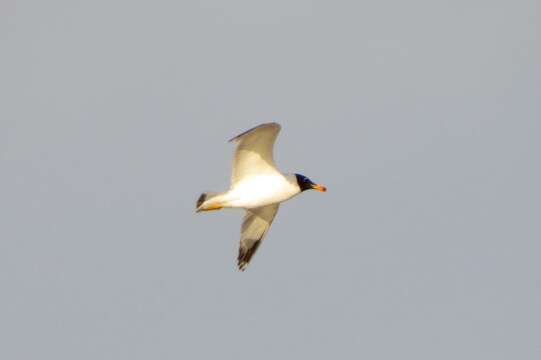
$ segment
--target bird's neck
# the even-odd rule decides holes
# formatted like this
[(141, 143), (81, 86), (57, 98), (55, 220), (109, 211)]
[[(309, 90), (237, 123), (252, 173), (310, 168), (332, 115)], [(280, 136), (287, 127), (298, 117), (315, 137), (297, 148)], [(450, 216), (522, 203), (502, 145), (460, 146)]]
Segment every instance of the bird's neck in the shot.
[(289, 184), (291, 184), (293, 188), (298, 189), (300, 193), (300, 190), (297, 179), (296, 174), (285, 174), (285, 177)]

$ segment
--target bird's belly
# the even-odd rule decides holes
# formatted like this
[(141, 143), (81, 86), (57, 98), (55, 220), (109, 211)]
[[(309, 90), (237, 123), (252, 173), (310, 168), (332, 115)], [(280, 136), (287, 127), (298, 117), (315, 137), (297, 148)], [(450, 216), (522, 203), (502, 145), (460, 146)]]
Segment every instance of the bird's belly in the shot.
[(260, 177), (242, 182), (236, 185), (229, 193), (229, 204), (232, 207), (247, 208), (254, 208), (282, 202), (290, 198), (295, 195), (294, 189), (285, 179), (274, 177)]

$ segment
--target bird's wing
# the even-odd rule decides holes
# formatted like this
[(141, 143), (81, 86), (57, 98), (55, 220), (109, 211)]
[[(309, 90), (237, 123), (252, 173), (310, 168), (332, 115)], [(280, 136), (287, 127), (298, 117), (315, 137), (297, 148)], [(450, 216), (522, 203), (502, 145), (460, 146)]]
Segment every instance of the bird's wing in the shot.
[(280, 124), (274, 123), (266, 123), (253, 128), (229, 140), (237, 144), (234, 157), (231, 181), (232, 186), (241, 180), (254, 175), (262, 175), (266, 173), (273, 173), (277, 171), (273, 159), (273, 149), (275, 141), (281, 128)]
[(274, 204), (252, 209), (247, 209), (242, 223), (240, 243), (238, 258), (238, 266), (241, 271), (244, 270), (257, 250), (268, 230), (279, 208), (279, 204)]

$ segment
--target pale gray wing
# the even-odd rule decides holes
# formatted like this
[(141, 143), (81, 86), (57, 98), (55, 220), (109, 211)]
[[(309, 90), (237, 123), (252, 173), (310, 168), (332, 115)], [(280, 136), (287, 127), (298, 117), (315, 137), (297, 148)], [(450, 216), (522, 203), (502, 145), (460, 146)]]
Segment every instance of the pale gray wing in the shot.
[(274, 123), (266, 123), (253, 128), (241, 134), (230, 140), (231, 142), (235, 142), (237, 145), (235, 152), (231, 180), (231, 184), (234, 185), (244, 178), (256, 175), (263, 175), (266, 173), (273, 173), (277, 171), (273, 159), (273, 149), (275, 141), (281, 128), (280, 124)]
[(238, 266), (241, 271), (245, 271), (244, 270), (257, 250), (268, 230), (279, 208), (279, 204), (273, 204), (253, 209), (247, 209), (242, 223), (240, 244), (238, 258)]

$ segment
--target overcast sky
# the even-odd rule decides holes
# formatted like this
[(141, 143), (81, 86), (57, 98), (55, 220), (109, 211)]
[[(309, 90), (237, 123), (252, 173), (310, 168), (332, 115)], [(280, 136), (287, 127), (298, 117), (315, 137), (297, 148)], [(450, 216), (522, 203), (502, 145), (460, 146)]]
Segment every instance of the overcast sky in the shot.
[[(541, 358), (541, 142), (541, 8), (538, 0), (492, 1), (252, 1), (2, 0), (0, 10), (0, 359), (108, 360), (171, 359), (507, 359), (536, 360)], [(284, 172), (299, 172), (328, 187), (328, 193), (308, 192), (283, 205), (264, 243), (244, 274), (236, 269), (241, 210), (194, 214), (195, 201), (202, 191), (227, 189), (233, 148), (226, 140), (251, 127), (271, 120), (283, 125), (274, 156)]]

